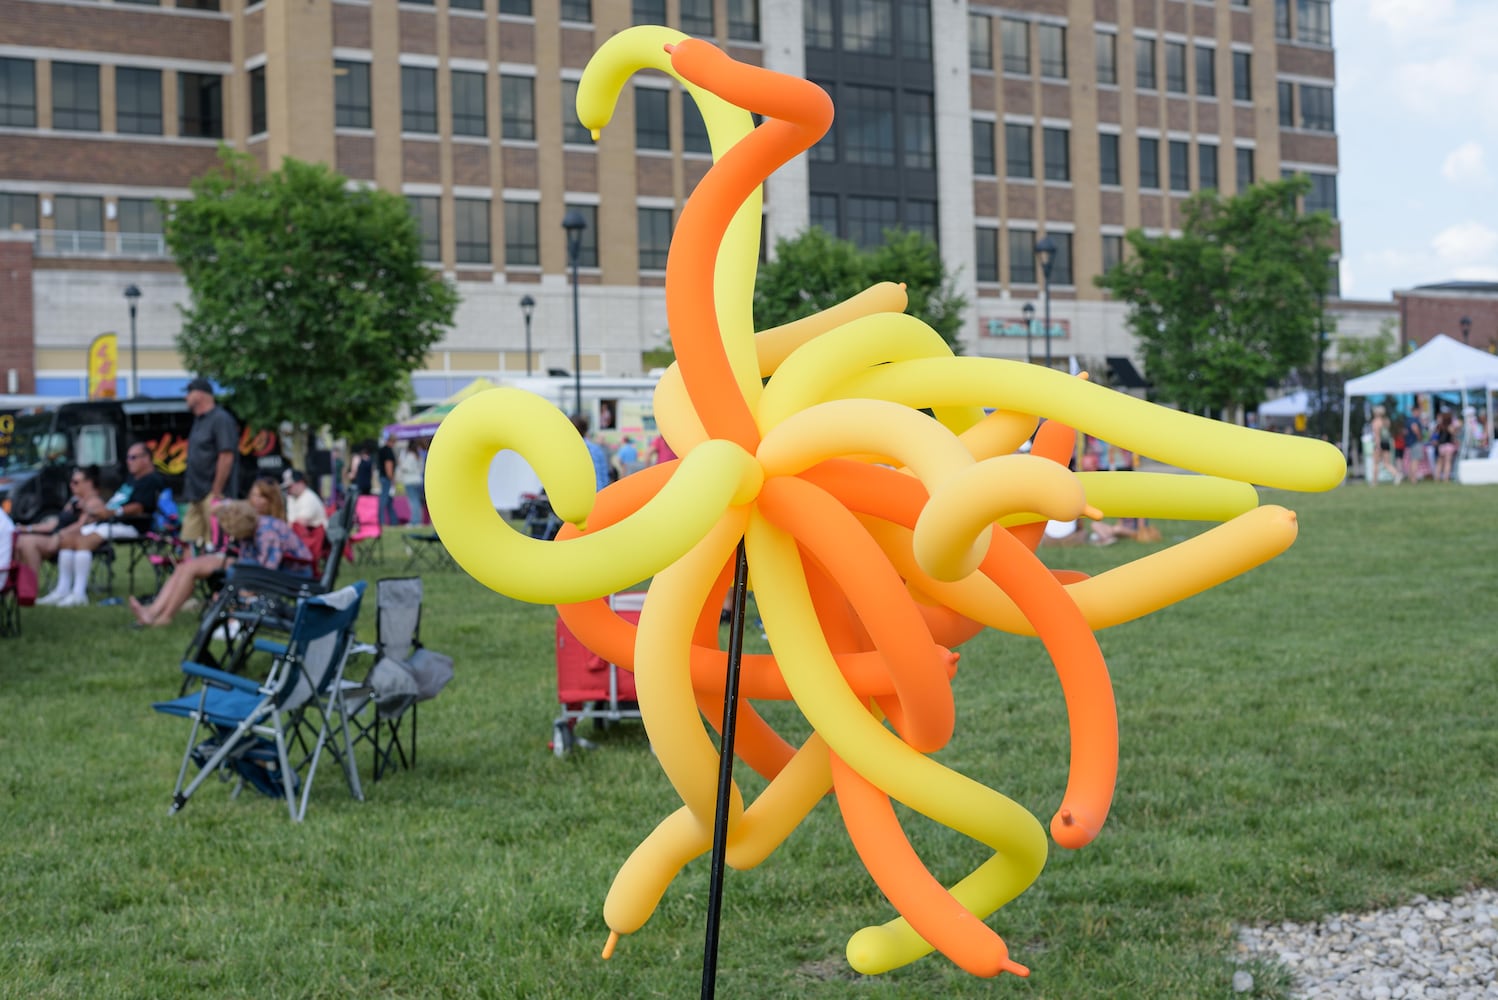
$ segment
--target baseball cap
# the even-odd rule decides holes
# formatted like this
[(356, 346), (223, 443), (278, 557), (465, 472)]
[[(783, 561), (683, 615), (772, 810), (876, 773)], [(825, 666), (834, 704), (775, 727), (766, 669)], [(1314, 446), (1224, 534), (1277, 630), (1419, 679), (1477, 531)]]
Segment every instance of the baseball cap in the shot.
[(288, 487), (294, 483), (304, 482), (305, 478), (303, 473), (295, 469), (288, 468), (284, 472), (282, 478), (282, 483), (283, 487)]
[(199, 377), (191, 380), (186, 386), (184, 392), (201, 391), (213, 394), (215, 390), (211, 382), (204, 378)]

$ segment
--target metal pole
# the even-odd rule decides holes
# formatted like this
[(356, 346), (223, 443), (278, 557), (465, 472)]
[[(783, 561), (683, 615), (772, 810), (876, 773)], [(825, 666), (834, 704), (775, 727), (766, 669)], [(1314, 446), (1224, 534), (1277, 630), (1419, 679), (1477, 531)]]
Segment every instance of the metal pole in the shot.
[(580, 360), (580, 313), (578, 279), (578, 261), (580, 250), (572, 252), (572, 286), (574, 321), (574, 363), (573, 367), (574, 381), (574, 414), (582, 414)]
[(129, 305), (131, 338), (131, 397), (140, 395), (139, 388), (137, 354), (137, 305), (132, 301)]
[(1052, 367), (1051, 337), (1051, 303), (1050, 270), (1048, 265), (1044, 272), (1044, 291), (1045, 295), (1044, 310), (1044, 324), (1045, 363), (1047, 368)]
[(1317, 384), (1316, 410), (1318, 435), (1323, 438), (1327, 438), (1327, 430), (1325, 426), (1324, 360), (1325, 334), (1324, 309), (1325, 292), (1324, 287), (1318, 294), (1316, 379)]

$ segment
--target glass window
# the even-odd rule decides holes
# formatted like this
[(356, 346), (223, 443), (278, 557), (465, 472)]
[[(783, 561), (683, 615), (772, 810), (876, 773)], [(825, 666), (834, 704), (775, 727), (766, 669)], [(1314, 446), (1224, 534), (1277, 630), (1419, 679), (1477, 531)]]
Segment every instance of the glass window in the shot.
[(96, 65), (53, 61), (52, 69), (53, 127), (57, 129), (99, 131), (101, 127), (100, 118), (99, 67)]
[(898, 202), (893, 198), (858, 196), (849, 196), (847, 200), (848, 206), (848, 238), (856, 244), (866, 249), (879, 248), (885, 241), (884, 232), (898, 225)]
[(1199, 142), (1197, 147), (1198, 153), (1198, 186), (1200, 190), (1219, 189), (1219, 153), (1217, 144)]
[(728, 36), (730, 40), (737, 41), (758, 42), (760, 38), (760, 23), (759, 0), (728, 0)]
[(592, 23), (592, 7), (591, 0), (561, 0), (560, 13), (561, 20), (585, 23)]
[(37, 195), (0, 192), (0, 230), (9, 231), (33, 231), (38, 229), (38, 200)]
[(79, 251), (99, 253), (104, 250), (103, 224), (104, 220), (103, 198), (97, 197), (59, 195), (54, 198), (54, 228), (61, 231), (82, 234), (75, 245)]
[(1290, 40), (1292, 36), (1291, 29), (1290, 0), (1275, 0), (1275, 35), (1278, 40)]
[(580, 123), (577, 114), (577, 100), (578, 80), (562, 80), (563, 143), (591, 145), (593, 141), (591, 131)]
[(1252, 101), (1252, 53), (1235, 51), (1232, 53), (1234, 101)]
[(488, 264), (492, 261), (491, 250), (489, 212), (490, 204), (487, 199), (456, 198), (454, 202), (455, 213), (454, 217), (456, 261), (460, 264)]
[(1254, 150), (1249, 147), (1237, 147), (1235, 151), (1235, 169), (1237, 190), (1241, 192), (1255, 182), (1254, 159)]
[[(839, 118), (835, 116), (829, 129), (808, 152), (808, 159), (812, 162), (833, 163), (838, 161), (838, 146), (837, 137), (839, 130)], [(833, 93), (833, 85), (817, 82), (831, 97)]]
[(673, 224), (673, 211), (668, 208), (650, 208), (642, 207), (637, 209), (639, 270), (662, 271), (666, 269)]
[(1158, 79), (1156, 61), (1156, 46), (1153, 38), (1135, 37), (1135, 57), (1136, 87), (1140, 89), (1153, 90), (1158, 88)]
[(1171, 140), (1168, 145), (1170, 179), (1170, 189), (1175, 192), (1188, 192), (1190, 188), (1189, 165), (1189, 143), (1185, 141)]
[(1006, 177), (1025, 180), (1034, 177), (1032, 138), (1033, 127), (1029, 125), (1006, 123), (1004, 128), (1006, 159)]
[(929, 0), (899, 0), (899, 25), (900, 53), (903, 58), (928, 62), (932, 60), (931, 37), (931, 13)]
[(1196, 92), (1198, 97), (1214, 97), (1216, 93), (1215, 68), (1215, 48), (1198, 45), (1195, 48), (1196, 72)]
[(911, 199), (904, 202), (902, 214), (902, 223), (906, 229), (923, 235), (934, 243), (938, 243), (938, 236), (936, 216), (937, 205), (935, 201)]
[(975, 119), (972, 124), (973, 169), (974, 175), (989, 176), (996, 176), (996, 145), (995, 122)]
[(1300, 89), (1300, 99), (1301, 127), (1310, 130), (1329, 132), (1335, 132), (1333, 88), (1307, 84), (1301, 84)]
[(999, 282), (998, 228), (988, 226), (978, 226), (975, 230), (975, 277), (978, 282)]
[(1100, 184), (1110, 186), (1121, 186), (1120, 136), (1116, 133), (1099, 133), (1099, 142)]
[(705, 122), (695, 101), (683, 92), (682, 101), (683, 139), (683, 151), (689, 153), (711, 154), (711, 141)]
[(920, 170), (935, 170), (935, 153), (933, 95), (926, 93), (903, 91), (901, 95), (902, 118), (900, 132), (904, 168)]
[(1117, 35), (1112, 32), (1097, 31), (1095, 37), (1097, 83), (1101, 85), (1114, 85), (1118, 84), (1117, 69)]
[(220, 0), (177, 0), (176, 7), (180, 9), (194, 9), (208, 11), (218, 11), (221, 9)]
[(449, 0), (449, 4), (450, 8), (455, 9), (478, 10), (482, 11), (484, 7), (484, 0)]
[(1001, 38), (1004, 72), (1025, 75), (1030, 75), (1029, 22), (1007, 17), (1001, 19)]
[(1165, 58), (1166, 88), (1167, 92), (1182, 94), (1187, 93), (1186, 60), (1186, 43), (1167, 41), (1165, 45)]
[(486, 74), (481, 72), (462, 71), (454, 70), (451, 75), (452, 93), (452, 130), (454, 135), (475, 136), (487, 136)]
[(222, 78), (217, 75), (190, 73), (179, 71), (177, 75), (178, 85), (179, 135), (192, 137), (223, 138), (222, 105)]
[[(598, 252), (599, 242), (596, 205), (581, 205), (567, 204), (565, 208), (566, 212), (576, 211), (582, 216), (585, 224), (581, 232), (581, 240), (578, 258), (579, 267), (598, 268)], [(564, 230), (563, 237), (567, 235)]]
[(1056, 285), (1070, 285), (1074, 284), (1073, 269), (1072, 234), (1062, 232), (1046, 234), (1056, 249), (1051, 256), (1049, 282)]
[(505, 261), (506, 266), (535, 266), (539, 264), (538, 204), (534, 202), (505, 201), (504, 205)]
[(1116, 234), (1103, 234), (1102, 239), (1102, 269), (1105, 274), (1111, 271), (1122, 263), (1124, 247), (1124, 237)]
[(1310, 192), (1305, 196), (1304, 205), (1306, 213), (1325, 211), (1335, 219), (1338, 214), (1336, 176), (1332, 174), (1308, 173), (1312, 186)]
[(684, 33), (700, 37), (711, 38), (716, 34), (712, 0), (680, 0), (681, 21), (680, 28)]
[(163, 232), (163, 219), (159, 203), (152, 199), (120, 198), (117, 203), (118, 227), (120, 234), (120, 248), (123, 253), (153, 254), (162, 252), (164, 247), (160, 237)]
[(634, 90), (635, 98), (636, 149), (670, 150), (669, 94), (667, 90), (636, 86)]
[(370, 68), (368, 63), (342, 60), (335, 62), (335, 125), (339, 127), (370, 128), (372, 123), (370, 88)]
[(887, 167), (895, 165), (895, 135), (894, 92), (891, 88), (849, 85), (842, 87), (843, 103), (840, 109), (842, 120), (841, 138), (845, 163)]
[(36, 127), (36, 100), (35, 65), (33, 60), (4, 57), (0, 59), (0, 126)]
[(255, 135), (267, 132), (266, 79), (266, 70), (263, 65), (250, 71), (249, 76), (250, 120), (250, 134)]
[(420, 240), (421, 259), (426, 262), (441, 262), (441, 235), (440, 202), (437, 196), (419, 196), (407, 195), (408, 206), (417, 224)]
[(534, 80), (531, 76), (502, 75), (500, 80), (501, 88), (502, 137), (508, 139), (535, 140)]
[(1042, 23), (1036, 26), (1040, 61), (1040, 72), (1042, 77), (1057, 79), (1065, 79), (1067, 75), (1066, 42), (1066, 28), (1060, 25)]
[(1295, 127), (1294, 98), (1294, 84), (1287, 81), (1277, 81), (1278, 111), (1278, 120), (1281, 127), (1291, 128)]
[(835, 236), (840, 235), (840, 226), (838, 197), (833, 194), (811, 194), (809, 198), (809, 220), (811, 225), (816, 226)]
[(1299, 0), (1297, 7), (1297, 30), (1298, 40), (1307, 44), (1326, 46), (1332, 45), (1331, 0)]
[(1022, 230), (1010, 229), (1008, 233), (1009, 267), (1009, 279), (1011, 284), (1036, 284), (1036, 260), (1035, 255), (1036, 233), (1031, 230)]
[(837, 38), (832, 0), (808, 0), (804, 13), (805, 45), (810, 49), (834, 50), (837, 46)]
[(436, 90), (436, 72), (435, 68), (403, 66), (401, 70), (402, 102), (402, 132), (434, 134), (438, 131)]
[(1138, 140), (1139, 154), (1139, 186), (1143, 189), (1160, 189), (1159, 142), (1158, 138), (1141, 136)]
[(968, 14), (970, 68), (989, 70), (993, 69), (992, 33), (991, 19), (988, 15)]
[(631, 9), (633, 25), (667, 25), (666, 4), (665, 0), (632, 0)]
[(842, 0), (842, 40), (844, 52), (888, 56), (893, 55), (893, 13), (892, 0)]
[(533, 16), (533, 5), (532, 0), (499, 0), (499, 13), (523, 16)]
[(163, 133), (161, 74), (159, 70), (129, 67), (116, 67), (116, 130), (121, 133), (159, 135)]
[(1064, 128), (1044, 127), (1043, 133), (1044, 174), (1047, 181), (1070, 181), (1069, 146), (1069, 130)]

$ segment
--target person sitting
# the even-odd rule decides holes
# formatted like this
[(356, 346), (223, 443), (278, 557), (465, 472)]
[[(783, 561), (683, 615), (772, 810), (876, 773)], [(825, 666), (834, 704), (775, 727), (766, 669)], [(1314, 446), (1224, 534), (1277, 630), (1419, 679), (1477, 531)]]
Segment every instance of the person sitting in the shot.
[[(242, 544), (238, 562), (307, 576), (312, 560), (311, 553), (284, 520), (258, 514), (253, 503), (246, 501), (233, 501), (221, 504), (215, 510), (221, 529), (229, 538)], [(129, 602), (132, 612), (140, 626), (162, 627), (167, 625), (190, 597), (198, 581), (223, 570), (228, 566), (232, 554), (225, 551), (199, 556), (179, 564), (155, 598), (147, 605), (132, 597)], [(295, 568), (282, 563), (288, 559), (297, 564)]]
[(86, 590), (94, 553), (110, 539), (131, 540), (140, 538), (149, 527), (161, 491), (167, 487), (164, 477), (155, 470), (149, 449), (144, 442), (134, 442), (127, 449), (126, 459), (128, 478), (107, 501), (86, 503), (78, 531), (64, 531), (59, 539), (57, 587), (42, 600), (59, 607), (87, 606)]
[(286, 519), (293, 527), (300, 525), (310, 529), (326, 528), (328, 521), (325, 505), (316, 492), (309, 486), (303, 473), (295, 469), (288, 469), (283, 473), (282, 488), (286, 497)]
[[(97, 503), (99, 499), (99, 469), (97, 465), (74, 468), (70, 478), (70, 497), (60, 513), (31, 524), (20, 525), (16, 527), (15, 557), (17, 562), (27, 565), (35, 574), (39, 574), (43, 562), (55, 559), (59, 553), (62, 538), (65, 532), (76, 532), (80, 526), (85, 504)], [(51, 593), (38, 599), (37, 603), (57, 603)]]

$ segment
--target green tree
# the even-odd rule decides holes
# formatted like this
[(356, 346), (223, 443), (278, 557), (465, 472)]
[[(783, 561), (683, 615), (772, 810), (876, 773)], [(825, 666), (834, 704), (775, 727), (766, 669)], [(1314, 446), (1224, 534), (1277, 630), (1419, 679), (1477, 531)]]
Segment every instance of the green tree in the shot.
[(1184, 203), (1182, 233), (1176, 238), (1150, 237), (1137, 230), (1127, 233), (1130, 252), (1123, 263), (1095, 281), (1130, 307), (1129, 323), (1140, 344), (1143, 360), (1157, 396), (1194, 412), (1218, 412), (1238, 405), (1253, 410), (1271, 387), (1314, 357), (1319, 318), (1333, 251), (1334, 222), (1326, 212), (1302, 213), (1297, 203), (1310, 189), (1310, 181), (1301, 175), (1287, 180), (1263, 182), (1230, 199), (1208, 190)]
[(262, 172), (251, 157), (223, 148), (219, 166), (191, 182), (192, 199), (169, 206), (165, 237), (192, 293), (176, 343), (190, 369), (222, 383), (240, 417), (262, 426), (291, 422), (305, 443), (307, 430), (326, 426), (337, 436), (370, 437), (409, 394), (409, 377), (451, 323), (458, 300), (457, 292), (421, 262), (419, 232), (403, 197), (377, 190), (350, 188), (348, 181), (325, 166), (287, 158), (279, 171)]
[(1336, 338), (1336, 369), (1345, 379), (1358, 377), (1380, 369), (1398, 360), (1397, 321), (1392, 318), (1387, 318), (1380, 323), (1378, 333), (1369, 339), (1349, 336)]
[(958, 336), (967, 302), (957, 294), (936, 246), (922, 234), (906, 230), (886, 230), (884, 244), (868, 252), (813, 225), (795, 238), (778, 240), (772, 260), (759, 265), (754, 298), (755, 326), (762, 331), (828, 308), (881, 281), (905, 282), (909, 303), (907, 311), (933, 327), (954, 350), (960, 354)]

